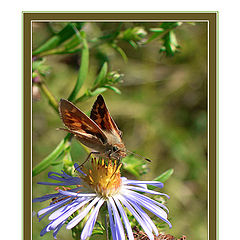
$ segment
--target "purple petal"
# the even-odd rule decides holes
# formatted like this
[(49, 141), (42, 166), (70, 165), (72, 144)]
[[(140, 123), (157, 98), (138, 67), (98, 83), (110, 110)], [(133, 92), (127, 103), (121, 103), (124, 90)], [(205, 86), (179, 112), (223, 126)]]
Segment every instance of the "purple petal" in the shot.
[(48, 231), (47, 230), (48, 225), (46, 226), (41, 230), (40, 235), (40, 236), (44, 236)]
[(86, 204), (87, 203), (93, 199), (91, 198), (80, 198), (82, 199), (77, 199), (71, 203), (65, 206), (64, 206), (53, 213), (49, 216), (49, 220), (54, 220), (64, 214), (68, 214), (66, 215), (70, 216), (76, 211)]
[(148, 193), (156, 195), (162, 195), (168, 197), (166, 198), (171, 198), (166, 194), (155, 191), (143, 188), (136, 187), (130, 186), (124, 186), (122, 189), (123, 194), (125, 189), (129, 189), (142, 192)]
[(95, 197), (96, 195), (96, 193), (79, 193), (71, 192), (67, 190), (68, 191), (60, 190), (59, 189), (59, 193), (60, 193), (67, 196), (80, 197)]
[(101, 198), (97, 197), (85, 208), (74, 218), (67, 224), (67, 229), (70, 229), (77, 225), (88, 213), (99, 200)]
[[(65, 195), (61, 194), (60, 193), (60, 197), (53, 199), (51, 203), (50, 204), (50, 205), (55, 204), (58, 202), (66, 199), (66, 194)], [(80, 191), (78, 190), (82, 188), (83, 187), (79, 187), (74, 189), (68, 190), (67, 191), (67, 192), (72, 193), (72, 192), (75, 193), (75, 191)], [(69, 197), (74, 197), (72, 196), (71, 196), (67, 195)]]
[[(54, 213), (52, 214), (53, 216), (49, 215), (51, 216), (48, 217), (54, 219), (54, 220), (51, 222), (50, 230), (54, 230), (60, 223), (61, 225), (61, 222), (65, 221), (76, 211), (82, 207), (85, 203), (86, 202), (82, 202), (75, 206), (70, 209), (66, 209), (68, 210), (64, 212), (61, 214), (58, 210), (56, 214)], [(57, 216), (55, 215), (60, 214)], [(55, 217), (56, 217), (55, 220), (54, 218)]]
[(120, 239), (125, 239), (125, 235), (121, 220), (121, 218), (120, 217), (114, 201), (112, 197), (108, 197), (110, 198), (108, 199), (110, 204), (113, 211), (113, 215), (115, 220), (116, 228), (116, 229), (119, 233)]
[[(55, 204), (49, 206), (45, 208), (40, 210), (37, 215), (39, 219), (39, 221), (45, 216), (55, 210), (62, 206), (64, 204), (73, 199), (71, 198), (69, 199), (65, 199), (62, 201), (58, 202)], [(39, 217), (43, 214), (44, 214), (40, 219)]]
[(132, 205), (142, 218), (144, 220), (146, 225), (148, 225), (149, 228), (154, 231), (155, 235), (158, 236), (158, 231), (155, 225), (151, 219), (146, 213), (136, 202), (132, 201), (131, 202)]
[(47, 225), (41, 230), (40, 235), (41, 236), (45, 235), (46, 233), (50, 231), (50, 227), (49, 229), (51, 223), (50, 223)]
[(154, 204), (145, 203), (137, 198), (130, 195), (131, 196), (127, 196), (126, 194), (125, 198), (126, 198), (132, 203), (138, 202), (137, 203), (150, 211), (168, 224), (170, 228), (172, 227), (171, 223), (168, 221), (167, 217), (167, 213), (165, 211)]
[(38, 198), (35, 198), (31, 201), (36, 202), (41, 202), (54, 198), (61, 196), (61, 194), (60, 193), (56, 193), (54, 194), (48, 194)]
[(94, 226), (97, 218), (100, 207), (101, 207), (105, 200), (102, 197), (98, 202), (96, 206), (88, 219), (85, 225), (81, 235), (81, 240), (85, 240), (87, 237), (91, 236), (93, 229)]
[(38, 182), (38, 184), (49, 185), (65, 186), (76, 185), (80, 185), (82, 183), (80, 178), (78, 177), (73, 177), (69, 175), (62, 171), (63, 172), (62, 174), (54, 172), (49, 172), (48, 175), (49, 178), (56, 181), (61, 181), (56, 183), (46, 182)]
[(154, 240), (154, 236), (151, 231), (151, 229), (149, 229), (148, 225), (146, 225), (144, 220), (141, 217), (128, 202), (123, 196), (119, 195), (117, 196), (116, 196), (123, 204), (132, 214), (136, 219), (142, 227), (144, 231), (145, 231), (148, 236), (150, 240)]
[[(63, 195), (59, 192), (57, 193), (44, 195), (44, 196), (38, 198), (34, 198), (33, 201), (34, 202), (41, 202), (51, 199), (51, 200), (55, 198), (55, 200), (54, 200), (49, 204), (55, 204), (55, 203), (60, 201), (64, 198), (65, 200), (65, 196)], [(83, 187), (78, 187), (67, 191), (68, 192), (73, 192), (78, 191)]]
[(124, 184), (129, 185), (129, 184), (132, 185), (138, 185), (136, 186), (140, 185), (144, 185), (148, 184), (146, 185), (151, 185), (161, 188), (165, 185), (164, 184), (160, 182), (156, 181), (146, 181), (132, 180), (128, 180), (124, 182)]
[(111, 206), (108, 200), (107, 203), (107, 204), (109, 216), (110, 226), (113, 240), (116, 240), (117, 239), (116, 234), (116, 229), (115, 224), (113, 220), (112, 213), (113, 215), (111, 208)]
[(169, 211), (167, 207), (163, 204), (152, 199), (144, 195), (130, 190), (126, 190), (125, 194), (127, 195), (131, 195), (136, 198), (138, 198), (146, 204), (154, 204), (158, 205), (163, 208), (167, 211), (168, 214), (169, 212)]
[[(48, 178), (52, 179), (53, 180), (60, 180), (58, 181), (64, 180), (64, 178), (68, 179), (66, 178), (71, 178), (73, 177), (67, 174), (66, 174), (63, 170), (61, 175), (61, 173), (53, 172), (48, 172)], [(58, 177), (59, 176), (61, 177)]]
[(57, 238), (56, 236), (58, 232), (65, 223), (67, 221), (63, 221), (62, 223), (58, 225), (56, 229), (55, 230), (54, 229), (53, 236), (56, 240)]
[(122, 217), (127, 233), (128, 237), (129, 240), (134, 240), (134, 238), (132, 230), (131, 225), (125, 212), (121, 204), (118, 199), (113, 197), (120, 213)]

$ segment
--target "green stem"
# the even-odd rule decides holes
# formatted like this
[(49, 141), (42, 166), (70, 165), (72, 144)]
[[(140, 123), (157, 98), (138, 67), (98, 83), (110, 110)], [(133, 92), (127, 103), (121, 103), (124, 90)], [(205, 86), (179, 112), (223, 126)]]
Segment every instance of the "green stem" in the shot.
[(95, 88), (94, 86), (91, 90), (87, 90), (84, 94), (74, 101), (72, 102), (76, 103), (84, 101), (92, 97), (102, 93), (106, 91), (108, 89), (106, 88), (99, 88), (97, 85)]
[(103, 231), (103, 235), (106, 240), (109, 240), (108, 227), (108, 215), (107, 204), (106, 201), (100, 210), (100, 215), (102, 224), (104, 221), (105, 225), (105, 230)]
[(76, 234), (75, 239), (78, 240), (79, 240), (81, 236), (81, 232), (77, 231)]
[(105, 230), (106, 236), (106, 240), (109, 240), (108, 227), (109, 229), (108, 224), (108, 216), (106, 212), (105, 217)]
[(84, 101), (91, 97), (91, 96), (86, 93), (84, 93), (84, 94), (74, 101), (74, 103), (76, 103)]
[(51, 92), (46, 85), (44, 81), (42, 81), (38, 83), (38, 85), (45, 95), (49, 101), (50, 104), (54, 109), (58, 114), (58, 102), (54, 96)]

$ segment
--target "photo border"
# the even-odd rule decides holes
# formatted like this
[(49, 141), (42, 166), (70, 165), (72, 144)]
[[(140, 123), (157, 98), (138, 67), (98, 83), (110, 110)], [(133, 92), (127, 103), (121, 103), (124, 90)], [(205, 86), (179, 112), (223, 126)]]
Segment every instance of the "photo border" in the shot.
[(218, 111), (217, 104), (217, 96), (218, 86), (217, 82), (218, 64), (217, 52), (218, 46), (218, 12), (22, 12), (23, 22), (23, 143), (23, 208), (23, 238), (27, 240), (32, 238), (32, 224), (32, 97), (31, 93), (32, 89), (32, 80), (31, 76), (32, 70), (32, 50), (30, 46), (32, 46), (32, 21), (120, 21), (170, 21), (208, 21), (208, 240), (213, 240), (217, 239), (218, 223), (217, 219), (218, 209), (218, 203), (217, 199), (218, 193), (218, 188), (217, 183), (218, 179), (218, 168), (217, 149), (218, 143), (217, 130), (218, 122), (217, 115)]

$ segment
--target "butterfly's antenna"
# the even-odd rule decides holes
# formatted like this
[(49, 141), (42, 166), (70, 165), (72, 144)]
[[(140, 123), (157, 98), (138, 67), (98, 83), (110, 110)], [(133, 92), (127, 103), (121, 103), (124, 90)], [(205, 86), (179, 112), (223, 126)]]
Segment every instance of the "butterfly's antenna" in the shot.
[(153, 162), (151, 160), (140, 155), (135, 153), (128, 150), (127, 151), (127, 152), (136, 156), (142, 158), (147, 161), (149, 162)]

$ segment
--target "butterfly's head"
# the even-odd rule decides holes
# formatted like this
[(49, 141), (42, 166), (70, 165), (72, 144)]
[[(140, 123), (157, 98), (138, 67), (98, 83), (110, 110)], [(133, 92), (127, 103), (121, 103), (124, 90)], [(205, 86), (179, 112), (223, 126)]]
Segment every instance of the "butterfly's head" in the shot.
[(126, 157), (126, 149), (124, 144), (120, 143), (116, 144), (115, 143), (112, 147), (110, 155), (110, 158), (118, 160), (120, 160), (125, 157)]

